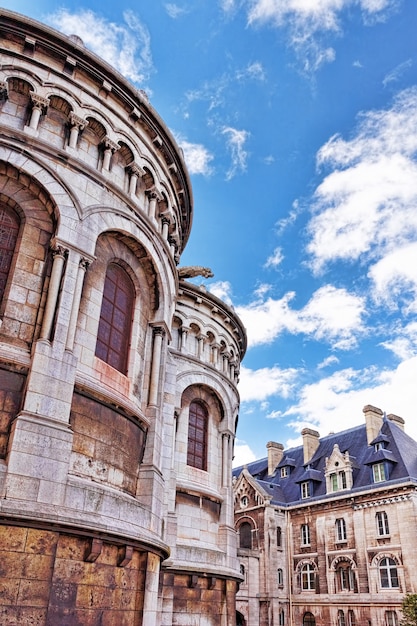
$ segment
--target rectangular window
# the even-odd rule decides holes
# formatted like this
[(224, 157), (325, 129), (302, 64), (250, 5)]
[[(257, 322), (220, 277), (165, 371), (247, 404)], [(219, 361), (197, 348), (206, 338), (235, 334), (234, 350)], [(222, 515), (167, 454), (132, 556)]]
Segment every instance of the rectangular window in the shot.
[(338, 491), (338, 483), (337, 474), (335, 473), (330, 474), (331, 489), (333, 492)]
[(304, 499), (310, 497), (311, 493), (310, 492), (310, 482), (308, 481), (301, 483), (301, 495), (302, 499)]
[(302, 524), (301, 529), (301, 545), (306, 546), (306, 545), (310, 545), (310, 532), (309, 525), (307, 524)]
[(281, 478), (284, 478), (288, 476), (288, 468), (289, 467), (285, 466), (281, 468), (280, 472)]
[(372, 466), (373, 475), (373, 479), (375, 483), (385, 481), (386, 477), (385, 474), (385, 468), (383, 463), (377, 463)]
[(382, 536), (389, 535), (389, 526), (387, 514), (385, 511), (381, 511), (376, 513), (377, 530), (378, 536)]
[(345, 489), (347, 488), (347, 484), (346, 475), (345, 471), (341, 471), (339, 475), (340, 477), (340, 487), (341, 489)]

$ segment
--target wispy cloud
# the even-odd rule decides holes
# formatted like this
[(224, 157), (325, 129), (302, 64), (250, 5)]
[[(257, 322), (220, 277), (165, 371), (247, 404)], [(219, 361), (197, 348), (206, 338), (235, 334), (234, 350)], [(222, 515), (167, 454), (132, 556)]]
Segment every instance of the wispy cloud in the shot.
[(82, 9), (76, 12), (71, 12), (66, 9), (60, 9), (46, 17), (46, 22), (68, 35), (75, 34), (81, 38), (86, 47), (90, 49), (110, 64), (128, 79), (139, 85), (146, 83), (154, 69), (152, 60), (150, 35), (147, 28), (133, 11), (127, 11), (123, 13), (124, 25), (109, 21), (90, 10)]
[(232, 306), (232, 289), (231, 284), (227, 281), (216, 281), (218, 282), (213, 282), (208, 285), (209, 292), (217, 297), (230, 306)]
[(205, 176), (209, 176), (214, 172), (211, 164), (214, 158), (213, 154), (202, 144), (194, 143), (189, 142), (180, 134), (174, 132), (175, 139), (182, 150), (184, 155), (184, 159), (187, 165), (188, 170), (191, 175), (195, 175), (200, 174)]
[(231, 164), (226, 174), (226, 180), (231, 180), (236, 174), (246, 172), (247, 162), (249, 154), (245, 148), (245, 145), (250, 135), (248, 131), (244, 130), (239, 130), (229, 126), (223, 128), (221, 132), (226, 137), (227, 145), (231, 155)]
[(239, 439), (235, 440), (234, 450), (233, 467), (240, 467), (251, 462), (256, 460), (256, 456), (250, 447), (246, 442)]
[(294, 49), (303, 65), (303, 70), (310, 73), (315, 71), (324, 64), (333, 61), (336, 55), (334, 49), (325, 44), (325, 36), (332, 35), (338, 35), (342, 34), (341, 18), (346, 14), (347, 10), (357, 6), (361, 12), (364, 22), (368, 24), (376, 21), (385, 19), (387, 15), (397, 4), (397, 0), (253, 0), (248, 0), (248, 24), (252, 26), (261, 25), (271, 25), (278, 28), (285, 28), (288, 32), (290, 44)]
[(269, 368), (264, 368), (252, 370), (242, 366), (240, 372), (240, 379), (239, 388), (242, 402), (261, 401), (272, 396), (278, 395), (284, 398), (288, 397), (295, 383), (298, 373), (295, 368), (282, 369), (277, 366)]
[(408, 60), (398, 65), (390, 72), (385, 76), (382, 82), (384, 87), (385, 87), (391, 83), (396, 82), (399, 80), (406, 70), (410, 68), (413, 64), (412, 59), (408, 59)]
[(176, 19), (185, 14), (188, 12), (188, 8), (182, 7), (174, 3), (166, 3), (164, 6), (167, 13), (172, 19)]
[(271, 343), (282, 333), (306, 335), (311, 339), (330, 343), (334, 349), (346, 350), (351, 348), (357, 343), (358, 337), (366, 333), (363, 321), (365, 314), (365, 302), (362, 297), (351, 294), (344, 289), (339, 289), (331, 285), (325, 285), (316, 291), (302, 309), (297, 310), (290, 307), (290, 303), (296, 295), (290, 291), (277, 301), (270, 297), (266, 299), (260, 298), (246, 306), (238, 306), (236, 309), (247, 329), (249, 346), (261, 345)]
[(264, 266), (267, 268), (277, 268), (282, 262), (284, 258), (283, 252), (281, 247), (277, 247), (273, 252), (268, 258)]

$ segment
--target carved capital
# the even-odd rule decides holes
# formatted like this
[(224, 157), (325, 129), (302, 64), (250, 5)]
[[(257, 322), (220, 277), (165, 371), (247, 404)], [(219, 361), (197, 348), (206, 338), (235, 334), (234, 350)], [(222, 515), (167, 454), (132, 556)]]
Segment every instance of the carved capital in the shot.
[(43, 111), (48, 107), (50, 103), (49, 99), (38, 94), (32, 91), (31, 90), (30, 95), (33, 107), (39, 109)]
[(86, 120), (78, 116), (72, 112), (71, 112), (69, 117), (71, 126), (78, 128), (81, 132), (89, 124), (88, 120)]
[(141, 178), (145, 175), (145, 172), (141, 166), (134, 162), (133, 162), (126, 166), (127, 172), (131, 175), (135, 175)]
[(109, 138), (107, 137), (105, 137), (103, 141), (103, 143), (105, 150), (111, 150), (112, 153), (117, 152), (115, 151), (119, 150), (120, 146)]

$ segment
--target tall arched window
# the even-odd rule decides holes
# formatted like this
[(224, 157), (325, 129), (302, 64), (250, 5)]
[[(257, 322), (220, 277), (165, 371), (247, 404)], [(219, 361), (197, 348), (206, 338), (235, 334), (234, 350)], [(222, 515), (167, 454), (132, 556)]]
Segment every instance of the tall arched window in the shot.
[(135, 294), (133, 283), (125, 270), (115, 263), (111, 263), (108, 267), (105, 280), (96, 347), (96, 356), (124, 374), (127, 374), (128, 351), (130, 340), (134, 298)]
[(337, 626), (346, 626), (344, 610), (338, 610), (337, 622)]
[(2, 299), (4, 294), (15, 248), (20, 224), (20, 220), (15, 212), (7, 207), (1, 207), (0, 210), (0, 300)]
[(353, 610), (349, 610), (348, 613), (348, 626), (356, 626), (356, 622), (355, 615)]
[(202, 470), (207, 470), (207, 441), (208, 417), (207, 408), (200, 402), (194, 401), (190, 403), (189, 410), (188, 443), (187, 460), (187, 464)]
[(243, 522), (239, 528), (239, 544), (240, 548), (247, 549), (252, 549), (252, 528), (251, 524), (247, 522)]
[(285, 626), (285, 614), (283, 609), (281, 609), (279, 613), (279, 626)]
[(301, 586), (302, 590), (306, 591), (310, 591), (315, 590), (315, 570), (312, 564), (308, 563), (302, 567), (301, 572)]
[(379, 536), (389, 535), (390, 533), (387, 513), (384, 511), (380, 511), (376, 513), (376, 518), (377, 532)]
[(315, 626), (316, 624), (315, 618), (314, 617), (312, 613), (308, 612), (306, 612), (303, 617), (303, 626)]
[(396, 563), (393, 559), (388, 557), (383, 557), (379, 564), (380, 580), (382, 588), (398, 588), (399, 586), (397, 567)]
[(280, 526), (278, 526), (277, 529), (277, 547), (282, 547), (282, 530)]

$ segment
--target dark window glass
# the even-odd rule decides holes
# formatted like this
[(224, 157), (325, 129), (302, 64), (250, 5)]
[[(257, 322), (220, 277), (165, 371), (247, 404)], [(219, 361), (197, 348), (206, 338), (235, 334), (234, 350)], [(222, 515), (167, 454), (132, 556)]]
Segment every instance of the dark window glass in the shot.
[(245, 522), (240, 525), (239, 530), (239, 544), (240, 548), (248, 549), (252, 549), (252, 527), (250, 523)]
[(207, 436), (208, 416), (206, 408), (199, 402), (191, 402), (189, 409), (188, 446), (187, 457), (187, 464), (203, 470), (207, 470)]
[(3, 297), (15, 248), (20, 224), (20, 220), (14, 211), (6, 207), (2, 207), (0, 210), (0, 301)]
[(384, 557), (386, 558), (381, 559), (379, 567), (380, 573), (381, 588), (398, 588), (399, 586), (398, 576), (396, 563), (393, 559)]
[(303, 621), (303, 626), (315, 626), (316, 624), (316, 622), (314, 616), (309, 612), (308, 612), (304, 614)]
[(134, 286), (126, 271), (117, 264), (110, 264), (107, 270), (105, 281), (96, 347), (96, 356), (124, 374), (127, 372), (128, 351), (130, 340), (134, 298)]

